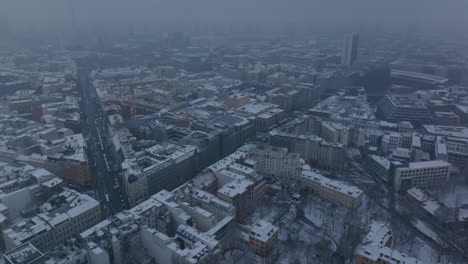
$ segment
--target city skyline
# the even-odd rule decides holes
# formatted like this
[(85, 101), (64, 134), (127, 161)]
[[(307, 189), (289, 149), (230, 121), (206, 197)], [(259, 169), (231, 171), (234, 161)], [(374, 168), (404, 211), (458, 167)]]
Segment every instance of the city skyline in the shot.
[(414, 1), (347, 1), (301, 0), (286, 2), (278, 0), (238, 1), (142, 1), (136, 3), (124, 0), (42, 1), (6, 1), (0, 16), (0, 263), (13, 264), (232, 264), (236, 263), (301, 264), (321, 263), (388, 264), (465, 264), (468, 260), (468, 60), (466, 2)]

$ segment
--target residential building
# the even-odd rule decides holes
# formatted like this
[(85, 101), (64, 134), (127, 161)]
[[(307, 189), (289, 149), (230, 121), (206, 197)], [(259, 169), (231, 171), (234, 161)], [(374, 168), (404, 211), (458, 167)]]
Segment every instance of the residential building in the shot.
[(143, 260), (140, 256), (136, 254), (141, 247), (140, 230), (140, 226), (136, 221), (134, 216), (127, 211), (124, 211), (109, 218), (93, 225), (79, 234), (79, 239), (88, 253), (88, 257), (90, 264), (95, 264), (126, 263), (130, 260), (141, 261)]
[(249, 233), (249, 244), (252, 249), (259, 255), (264, 257), (267, 256), (275, 245), (278, 239), (278, 232), (279, 228), (268, 222), (264, 220), (258, 220), (252, 227)]
[(386, 227), (384, 223), (373, 221), (370, 225), (369, 231), (361, 244), (357, 248), (355, 252), (356, 258), (355, 257), (356, 264), (396, 264), (400, 263), (411, 264), (421, 264), (423, 263), (412, 257), (410, 257), (393, 248), (393, 233)]
[(70, 184), (74, 185), (85, 186), (90, 185), (92, 180), (88, 160), (86, 153), (87, 146), (82, 134), (77, 134), (65, 137), (64, 147), (66, 149), (64, 153), (65, 155), (59, 161), (63, 174), (64, 180)]
[(414, 187), (406, 191), (406, 197), (410, 204), (414, 206), (418, 210), (431, 217), (435, 217), (444, 213), (444, 209), (443, 205), (433, 198), (428, 194), (418, 187)]
[(322, 198), (330, 201), (339, 205), (354, 209), (360, 207), (363, 197), (363, 191), (357, 187), (348, 185), (343, 182), (327, 178), (321, 175), (319, 171), (306, 168), (302, 172), (300, 179), (300, 183), (301, 189), (310, 190), (317, 194)]
[(235, 212), (237, 222), (242, 222), (252, 212), (255, 207), (255, 203), (252, 196), (253, 188), (254, 183), (252, 181), (245, 179), (231, 182), (225, 185), (217, 191), (218, 198), (231, 204), (235, 207)]
[(153, 146), (137, 154), (135, 158), (127, 159), (122, 162), (122, 166), (124, 177), (124, 184), (129, 203), (133, 206), (147, 199), (152, 195), (164, 189), (171, 190), (181, 185), (195, 176), (195, 162), (196, 148), (190, 145), (178, 146), (167, 143)]
[(231, 95), (225, 99), (224, 104), (230, 109), (238, 108), (242, 106), (250, 103), (250, 96), (243, 94), (235, 94)]
[(45, 263), (44, 254), (36, 248), (30, 243), (26, 243), (18, 247), (4, 253), (3, 257), (6, 264), (41, 264)]
[(297, 153), (289, 153), (287, 148), (282, 148), (266, 146), (254, 146), (249, 152), (247, 156), (248, 158), (256, 161), (256, 170), (261, 174), (267, 176), (272, 176), (285, 181), (297, 180), (301, 173), (301, 169), (304, 162)]
[(6, 249), (10, 250), (23, 244), (29, 242), (44, 253), (67, 241), (81, 232), (99, 222), (101, 215), (99, 202), (88, 196), (66, 188), (63, 192), (49, 199), (46, 203), (41, 206), (40, 213), (32, 217), (23, 220), (2, 231)]
[(53, 263), (60, 264), (89, 264), (88, 253), (75, 239), (72, 239), (45, 253), (44, 252), (44, 256), (45, 264)]
[(292, 134), (290, 133), (285, 133), (274, 130), (269, 133), (270, 137), (270, 145), (276, 147), (283, 148), (287, 148), (289, 152), (296, 153), (307, 162), (312, 162), (321, 167), (337, 170), (342, 170), (345, 159), (345, 147), (340, 143), (331, 143), (317, 136)]

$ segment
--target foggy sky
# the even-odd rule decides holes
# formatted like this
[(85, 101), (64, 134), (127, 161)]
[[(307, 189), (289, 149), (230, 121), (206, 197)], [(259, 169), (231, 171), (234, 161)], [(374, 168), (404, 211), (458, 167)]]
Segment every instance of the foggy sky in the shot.
[(310, 24), (342, 24), (357, 23), (389, 25), (400, 25), (417, 24), (422, 27), (429, 28), (468, 28), (468, 0), (306, 0), (0, 0), (0, 14), (7, 14), (11, 30), (33, 27), (38, 30), (51, 31), (58, 30), (65, 31), (70, 29), (74, 19), (75, 25), (80, 28), (117, 28), (130, 25), (137, 27), (144, 25), (159, 27), (179, 25), (185, 26), (209, 24), (218, 25), (272, 25), (289, 23)]

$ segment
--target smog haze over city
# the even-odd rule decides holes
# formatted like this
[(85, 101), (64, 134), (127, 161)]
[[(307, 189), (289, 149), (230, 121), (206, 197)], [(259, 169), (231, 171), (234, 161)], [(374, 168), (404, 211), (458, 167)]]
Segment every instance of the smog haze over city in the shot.
[(402, 0), (388, 1), (362, 0), (351, 1), (337, 0), (333, 1), (319, 0), (295, 0), (291, 1), (271, 0), (262, 0), (250, 1), (246, 0), (230, 1), (208, 0), (186, 1), (140, 0), (136, 1), (122, 0), (84, 0), (80, 1), (66, 0), (44, 0), (40, 1), (26, 0), (3, 0), (0, 13), (8, 15), (12, 29), (21, 29), (34, 28), (39, 31), (48, 32), (69, 30), (74, 25), (85, 30), (102, 29), (121, 30), (122, 26), (146, 27), (162, 30), (166, 27), (178, 26), (188, 28), (195, 25), (224, 26), (256, 25), (265, 27), (291, 23), (305, 24), (321, 26), (362, 24), (360, 26), (370, 26), (379, 25), (391, 28), (405, 28), (410, 24), (417, 24), (428, 30), (435, 28), (439, 30), (466, 30), (468, 2), (461, 0), (453, 0), (448, 3), (435, 0), (424, 0), (406, 1)]
[(0, 0), (0, 264), (262, 264), (336, 264), (468, 264), (468, 17), (467, 0), (438, 1), (328, 0), (135, 0)]

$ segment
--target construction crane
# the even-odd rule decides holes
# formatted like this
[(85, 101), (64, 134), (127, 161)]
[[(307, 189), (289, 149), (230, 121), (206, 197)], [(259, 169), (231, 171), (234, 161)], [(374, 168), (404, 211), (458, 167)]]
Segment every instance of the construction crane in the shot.
[(163, 81), (162, 86), (162, 90), (169, 92), (172, 92), (172, 88), (174, 88), (172, 86), (168, 84), (166, 74), (165, 76), (165, 71), (163, 68), (160, 73), (160, 77)]
[(137, 112), (136, 107), (136, 103), (134, 102), (132, 102), (130, 108), (130, 116), (132, 117), (136, 116)]

